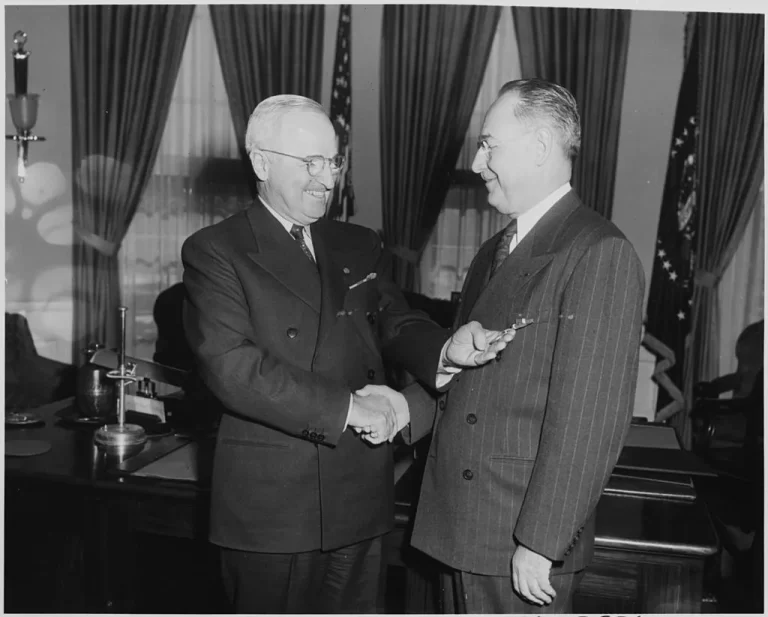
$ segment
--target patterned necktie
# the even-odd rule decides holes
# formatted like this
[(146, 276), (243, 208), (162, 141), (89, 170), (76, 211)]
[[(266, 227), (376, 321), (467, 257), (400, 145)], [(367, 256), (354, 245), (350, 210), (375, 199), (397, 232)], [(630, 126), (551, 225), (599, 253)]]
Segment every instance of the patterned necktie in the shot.
[(300, 245), (302, 250), (307, 257), (312, 263), (316, 265), (315, 259), (306, 243), (304, 239), (304, 227), (296, 224), (294, 224), (291, 229), (290, 234), (296, 239)]
[(492, 266), (491, 277), (496, 272), (503, 262), (510, 255), (510, 246), (517, 233), (517, 220), (513, 219), (505, 229), (498, 241), (494, 255)]

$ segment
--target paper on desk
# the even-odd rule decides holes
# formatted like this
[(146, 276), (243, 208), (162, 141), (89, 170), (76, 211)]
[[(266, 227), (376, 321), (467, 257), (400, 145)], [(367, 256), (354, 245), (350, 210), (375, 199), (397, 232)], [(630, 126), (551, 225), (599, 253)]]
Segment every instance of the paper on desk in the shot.
[(199, 478), (198, 465), (198, 445), (195, 441), (179, 448), (136, 471), (131, 475), (142, 477), (147, 477), (183, 481), (197, 482)]

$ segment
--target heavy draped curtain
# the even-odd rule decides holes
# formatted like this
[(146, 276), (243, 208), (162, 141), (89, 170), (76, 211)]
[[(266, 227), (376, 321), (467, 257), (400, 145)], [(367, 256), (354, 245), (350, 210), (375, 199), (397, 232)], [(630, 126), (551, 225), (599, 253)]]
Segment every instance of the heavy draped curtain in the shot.
[(483, 77), (499, 15), (500, 7), (419, 5), (385, 5), (383, 13), (380, 102), (383, 230), (386, 244), (399, 259), (395, 261), (394, 276), (397, 283), (409, 290), (414, 289), (416, 264), (435, 224), (449, 188), (451, 173), (455, 167)]
[[(750, 14), (698, 13), (696, 19), (700, 49), (699, 126), (697, 166), (697, 199), (699, 220), (696, 238), (696, 270), (692, 310), (691, 353), (686, 354), (685, 380), (687, 401), (691, 401), (692, 387), (696, 382), (714, 378), (718, 369), (720, 316), (718, 309), (717, 286), (734, 253), (755, 206), (764, 175), (764, 16)], [(690, 425), (686, 422), (684, 433), (687, 443), (690, 433)]]
[(321, 5), (211, 5), (210, 10), (226, 89), (229, 100), (236, 135), (242, 146), (249, 116), (260, 101), (276, 94), (297, 94), (319, 101), (321, 92), (325, 6)]
[(91, 340), (112, 346), (117, 342), (117, 307), (120, 301), (117, 253), (149, 178), (168, 114), (169, 104), (194, 6), (132, 5), (70, 6), (70, 34), (72, 119), (74, 262), (74, 359), (80, 358), (83, 346)]
[(198, 230), (213, 224), (251, 204), (252, 199), (247, 176), (244, 172), (224, 84), (208, 5), (196, 5), (170, 103), (168, 116), (151, 175), (120, 250), (122, 304), (128, 308), (126, 345), (128, 355), (151, 359), (156, 351), (164, 355), (158, 361), (181, 363), (186, 360), (182, 353), (186, 345), (168, 342), (184, 338), (180, 323), (175, 329), (172, 323), (180, 312), (181, 306), (174, 312), (165, 298), (174, 298), (175, 290), (159, 295), (182, 281), (181, 247), (186, 238)]
[(582, 147), (573, 169), (572, 184), (585, 203), (610, 220), (612, 213), (619, 134), (630, 29), (630, 11), (623, 10), (528, 7), (511, 7), (519, 44), (522, 78), (537, 77), (560, 84), (571, 91), (579, 106), (582, 130)]

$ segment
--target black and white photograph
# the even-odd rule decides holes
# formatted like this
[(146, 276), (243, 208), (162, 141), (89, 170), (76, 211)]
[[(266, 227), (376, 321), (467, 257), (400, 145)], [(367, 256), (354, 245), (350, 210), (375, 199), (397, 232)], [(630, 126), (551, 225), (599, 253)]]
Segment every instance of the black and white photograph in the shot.
[(525, 615), (764, 614), (764, 557), (765, 7), (751, 2), (528, 0), (528, 4), (192, 4), (5, 3), (5, 303), (3, 612), (21, 614), (494, 614)]

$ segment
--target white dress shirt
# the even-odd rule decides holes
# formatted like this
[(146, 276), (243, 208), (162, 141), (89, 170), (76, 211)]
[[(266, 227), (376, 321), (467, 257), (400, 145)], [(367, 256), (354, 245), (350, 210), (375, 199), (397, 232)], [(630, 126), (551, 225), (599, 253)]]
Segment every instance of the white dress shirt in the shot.
[[(292, 240), (293, 238), (291, 231), (294, 223), (287, 219), (274, 209), (260, 196), (258, 196), (260, 201), (266, 208), (278, 221), (286, 230), (287, 233), (291, 234)], [(303, 231), (305, 242), (315, 261), (317, 262), (309, 226), (303, 226)]]
[(519, 215), (517, 219), (517, 231), (516, 236), (510, 246), (510, 253), (532, 229), (539, 220), (563, 197), (571, 190), (570, 181), (566, 183), (551, 193), (529, 210)]

